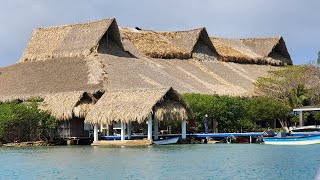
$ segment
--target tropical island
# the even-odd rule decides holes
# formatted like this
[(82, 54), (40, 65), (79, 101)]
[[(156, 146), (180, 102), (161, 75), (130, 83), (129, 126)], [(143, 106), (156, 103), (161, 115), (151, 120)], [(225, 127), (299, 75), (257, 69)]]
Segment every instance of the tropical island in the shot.
[[(306, 65), (293, 65), (283, 37), (257, 38), (245, 38), (239, 39), (210, 37), (204, 27), (196, 29), (171, 32), (162, 32), (137, 28), (118, 27), (116, 20), (112, 18), (91, 22), (35, 29), (20, 60), (15, 64), (0, 68), (0, 142), (5, 143), (36, 141), (52, 142), (60, 139), (64, 142), (81, 139), (98, 141), (98, 135), (112, 135), (117, 124), (121, 130), (121, 139), (125, 141), (124, 128), (129, 138), (135, 133), (147, 134), (147, 141), (157, 138), (160, 129), (174, 133), (204, 132), (202, 119), (207, 113), (209, 121), (210, 132), (261, 132), (266, 128), (286, 128), (299, 122), (298, 115), (291, 113), (293, 108), (320, 104), (319, 67), (311, 63)], [(320, 119), (320, 113), (315, 112), (304, 115), (304, 123), (316, 124)], [(195, 120), (194, 129), (190, 129), (190, 118)]]

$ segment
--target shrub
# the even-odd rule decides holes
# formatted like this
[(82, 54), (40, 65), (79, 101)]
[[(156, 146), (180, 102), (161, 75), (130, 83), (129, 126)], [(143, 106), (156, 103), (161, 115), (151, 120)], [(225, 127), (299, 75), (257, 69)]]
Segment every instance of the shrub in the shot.
[(53, 136), (54, 129), (56, 128), (56, 123), (55, 119), (46, 113), (42, 112), (37, 109), (37, 102), (34, 101), (23, 103), (16, 101), (12, 102), (0, 104), (0, 141), (10, 142), (19, 141), (26, 141), (47, 140)]

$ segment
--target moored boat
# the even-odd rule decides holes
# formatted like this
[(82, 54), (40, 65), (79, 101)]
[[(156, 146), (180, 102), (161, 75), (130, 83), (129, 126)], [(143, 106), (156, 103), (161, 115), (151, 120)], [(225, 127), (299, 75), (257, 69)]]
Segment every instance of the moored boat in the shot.
[(158, 140), (154, 140), (153, 143), (153, 144), (158, 145), (163, 145), (172, 144), (176, 144), (180, 138), (181, 137), (174, 137), (170, 138)]
[(316, 144), (320, 143), (320, 135), (309, 135), (305, 136), (294, 136), (276, 137), (263, 137), (262, 139), (264, 143), (264, 144), (279, 145), (305, 145)]

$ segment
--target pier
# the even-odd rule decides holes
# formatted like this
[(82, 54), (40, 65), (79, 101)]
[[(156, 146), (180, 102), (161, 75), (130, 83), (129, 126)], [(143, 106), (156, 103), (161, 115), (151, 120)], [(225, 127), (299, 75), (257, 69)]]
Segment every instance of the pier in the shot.
[[(201, 141), (202, 140), (207, 139), (205, 140), (212, 139), (219, 140), (231, 138), (247, 138), (249, 144), (250, 143), (255, 142), (254, 139), (261, 137), (263, 133), (261, 132), (250, 132), (246, 133), (206, 133), (208, 134), (202, 133), (186, 134), (187, 139), (193, 139)], [(131, 139), (130, 137), (129, 139), (127, 135), (125, 135), (125, 140), (130, 140), (128, 139), (134, 140), (138, 140), (147, 139), (148, 136), (139, 134), (140, 135), (131, 135)], [(111, 140), (121, 140), (120, 136), (113, 135), (111, 136), (101, 136), (100, 135), (99, 140), (113, 141)], [(320, 135), (320, 132), (295, 132), (291, 134), (294, 136), (304, 136), (313, 134), (314, 135)], [(163, 139), (171, 137), (181, 137), (181, 134), (159, 134), (158, 136), (161, 140), (163, 137)]]
[[(248, 133), (210, 133), (204, 134), (206, 133), (202, 133), (186, 134), (187, 138), (194, 138), (198, 139), (209, 138), (222, 138), (233, 137), (248, 137), (261, 136), (262, 134), (262, 132), (252, 132)], [(121, 138), (120, 136), (116, 136), (112, 135), (113, 136), (101, 136), (100, 135), (99, 140), (120, 140)], [(172, 137), (182, 136), (180, 135), (182, 134), (158, 134), (159, 138)], [(131, 139), (140, 139), (147, 138), (147, 135), (131, 135)], [(125, 137), (126, 141), (128, 138), (127, 134)]]
[[(243, 138), (247, 138), (248, 142), (251, 143), (253, 138), (258, 138), (256, 137), (262, 136), (262, 132), (251, 132), (247, 133), (206, 133), (208, 134), (202, 133), (186, 134), (187, 139), (193, 139), (201, 141), (204, 140), (213, 139), (220, 140), (224, 139), (241, 137)], [(147, 135), (143, 135), (139, 134), (140, 135), (131, 135), (130, 138), (126, 135), (125, 136), (125, 140), (130, 140), (128, 139), (134, 140), (143, 139), (147, 139), (148, 137)], [(121, 136), (117, 136), (113, 135), (114, 136), (101, 136), (100, 135), (99, 140), (121, 140)], [(159, 134), (158, 137), (159, 139), (163, 138), (164, 139), (170, 137), (181, 137), (181, 134)]]

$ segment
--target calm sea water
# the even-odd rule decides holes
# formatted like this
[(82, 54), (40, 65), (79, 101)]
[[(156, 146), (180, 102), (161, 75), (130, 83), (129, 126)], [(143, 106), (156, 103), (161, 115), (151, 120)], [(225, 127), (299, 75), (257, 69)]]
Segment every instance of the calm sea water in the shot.
[(204, 179), (314, 179), (320, 167), (320, 145), (296, 146), (279, 146), (252, 144), (199, 144), (197, 145), (171, 145), (163, 146), (111, 148), (105, 147), (77, 146), (44, 147), (30, 148), (0, 148), (0, 179), (100, 179)]

